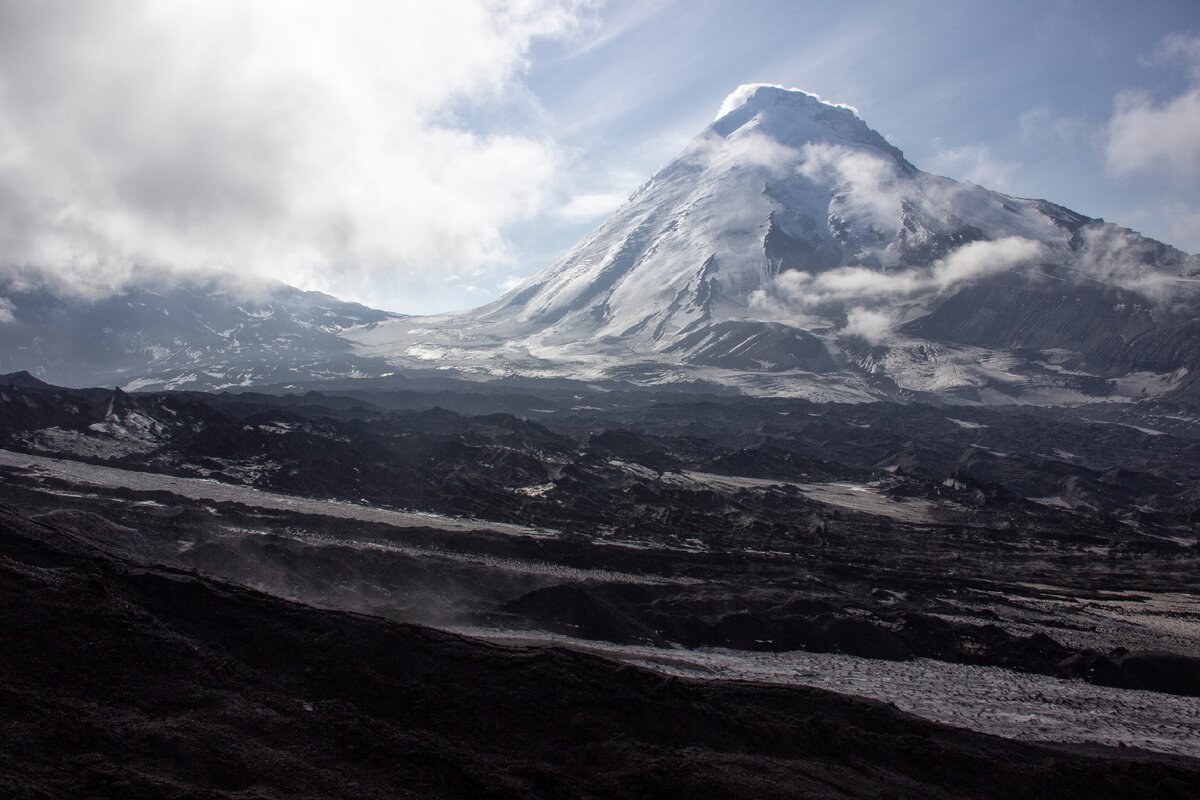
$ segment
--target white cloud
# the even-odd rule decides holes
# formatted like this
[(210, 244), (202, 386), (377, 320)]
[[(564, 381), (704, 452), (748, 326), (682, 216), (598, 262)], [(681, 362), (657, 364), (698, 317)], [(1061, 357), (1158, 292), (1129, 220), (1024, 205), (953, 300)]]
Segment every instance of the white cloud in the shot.
[(959, 247), (944, 259), (935, 263), (930, 280), (940, 289), (946, 289), (953, 285), (974, 280), (988, 275), (1007, 271), (1036, 259), (1044, 250), (1040, 243), (1020, 237), (1012, 236), (992, 241), (975, 241)]
[(14, 312), (14, 306), (10, 300), (4, 297), (0, 297), (0, 324), (15, 322)]
[(1073, 265), (1087, 277), (1139, 293), (1161, 306), (1180, 299), (1176, 276), (1155, 267), (1159, 256), (1157, 243), (1144, 238), (1130, 230), (1111, 225), (1094, 225), (1080, 229), (1080, 250)]
[(1200, 175), (1200, 89), (1196, 88), (1162, 104), (1155, 103), (1146, 93), (1127, 92), (1117, 96), (1115, 113), (1108, 124), (1108, 139), (1105, 152), (1107, 168), (1116, 176), (1150, 172), (1180, 179), (1194, 179)]
[(606, 192), (575, 195), (555, 212), (556, 216), (573, 223), (582, 223), (594, 220), (609, 213), (621, 205), (627, 198), (627, 193), (619, 192)]
[(720, 170), (735, 166), (739, 168), (756, 167), (764, 169), (774, 177), (781, 177), (787, 174), (802, 157), (800, 152), (769, 136), (754, 131), (748, 132), (739, 131), (734, 135), (727, 138), (715, 134), (708, 136), (699, 143), (699, 149), (691, 155), (707, 169)]
[(850, 204), (864, 211), (879, 231), (892, 234), (897, 233), (902, 215), (902, 193), (896, 189), (897, 177), (893, 163), (871, 153), (838, 145), (822, 143), (809, 143), (803, 146), (803, 161), (798, 168), (800, 174), (812, 181), (835, 184), (845, 190)]
[(1187, 70), (1193, 81), (1200, 83), (1200, 35), (1191, 35), (1180, 33), (1173, 33), (1165, 36), (1155, 51), (1140, 59), (1143, 66), (1181, 66)]
[(841, 332), (845, 335), (859, 337), (871, 344), (878, 344), (883, 341), (894, 323), (891, 315), (884, 311), (870, 309), (862, 307), (856, 307), (849, 310), (847, 314), (847, 322)]
[(1191, 80), (1191, 87), (1178, 96), (1159, 103), (1148, 93), (1141, 91), (1122, 92), (1116, 97), (1114, 113), (1108, 123), (1105, 151), (1106, 166), (1113, 175), (1124, 176), (1139, 173), (1151, 173), (1183, 181), (1192, 181), (1200, 176), (1200, 37), (1175, 34), (1165, 38), (1155, 52), (1144, 63), (1159, 65), (1183, 65)]
[(885, 271), (855, 266), (845, 266), (814, 274), (800, 271), (787, 271), (776, 278), (772, 289), (785, 300), (795, 305), (813, 305), (829, 302), (852, 302), (913, 295), (922, 292), (943, 290), (990, 275), (1011, 270), (1036, 258), (1043, 252), (1042, 244), (1028, 239), (1013, 236), (991, 241), (976, 241), (962, 246), (928, 268)]
[(84, 0), (68, 3), (50, 0), (0, 5), (0, 256), (7, 265), (39, 265), (73, 286), (99, 293), (122, 283), (139, 264), (185, 270), (223, 269), (260, 274), (315, 288), (391, 286), (391, 301), (454, 270), (468, 277), (493, 273), (511, 259), (504, 229), (541, 211), (552, 197), (560, 149), (552, 142), (518, 132), (479, 134), (470, 125), (521, 93), (519, 82), (535, 39), (568, 36), (587, 17), (586, 0), (443, 0), (437, 3), (193, 0)]

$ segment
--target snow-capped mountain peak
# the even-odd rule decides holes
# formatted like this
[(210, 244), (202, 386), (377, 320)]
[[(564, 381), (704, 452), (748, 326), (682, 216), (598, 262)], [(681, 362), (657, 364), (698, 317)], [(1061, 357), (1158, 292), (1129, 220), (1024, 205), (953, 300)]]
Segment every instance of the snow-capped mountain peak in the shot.
[(860, 145), (876, 148), (899, 160), (903, 160), (902, 154), (860, 118), (856, 109), (848, 105), (824, 101), (817, 95), (803, 90), (768, 84), (747, 84), (739, 87), (726, 98), (710, 130), (726, 138), (742, 130), (753, 131), (770, 137), (782, 144), (797, 147), (807, 143), (820, 141)]
[[(593, 234), (555, 264), (488, 308), (482, 318), (513, 322), (546, 340), (588, 338), (634, 340), (654, 351), (672, 347), (674, 338), (703, 323), (765, 315), (773, 321), (790, 322), (796, 314), (778, 307), (797, 276), (781, 287), (775, 282), (785, 273), (817, 274), (849, 266), (879, 270), (930, 266), (956, 247), (978, 239), (1030, 238), (1064, 247), (1068, 235), (1027, 201), (1004, 198), (920, 173), (851, 110), (801, 92), (760, 85), (704, 131)], [(961, 213), (948, 207), (957, 199)]]
[(800, 102), (811, 102), (849, 111), (855, 116), (859, 116), (857, 109), (850, 105), (823, 100), (818, 94), (795, 87), (785, 87), (780, 84), (760, 83), (741, 84), (726, 97), (719, 108), (715, 119), (718, 120), (740, 107), (756, 100), (763, 100), (767, 98), (780, 99), (788, 99)]
[(1044, 201), (1016, 198), (920, 171), (848, 106), (828, 103), (805, 91), (752, 83), (730, 93), (716, 119), (597, 229), (559, 260), (487, 307), (463, 314), (382, 323), (368, 331), (351, 331), (362, 352), (402, 364), (435, 362), (473, 371), (627, 378), (652, 381), (713, 380), (753, 390), (845, 399), (933, 392), (969, 399), (1000, 400), (1037, 393), (1061, 402), (1178, 389), (1199, 326), (1194, 313), (1198, 262), (1177, 250)]

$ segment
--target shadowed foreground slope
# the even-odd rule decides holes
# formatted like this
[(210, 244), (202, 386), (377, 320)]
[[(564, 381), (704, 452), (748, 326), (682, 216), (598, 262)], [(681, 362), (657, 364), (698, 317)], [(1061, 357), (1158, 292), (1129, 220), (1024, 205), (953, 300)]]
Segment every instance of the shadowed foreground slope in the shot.
[(817, 691), (744, 684), (687, 682), (567, 651), (505, 648), (369, 617), (317, 610), (181, 572), (133, 564), (97, 551), (75, 532), (33, 522), (0, 508), (0, 795), (7, 797), (247, 797), (800, 797), (1186, 797), (1200, 781), (1200, 766), (1192, 761), (1125, 750), (1035, 747), (922, 722), (883, 705)]

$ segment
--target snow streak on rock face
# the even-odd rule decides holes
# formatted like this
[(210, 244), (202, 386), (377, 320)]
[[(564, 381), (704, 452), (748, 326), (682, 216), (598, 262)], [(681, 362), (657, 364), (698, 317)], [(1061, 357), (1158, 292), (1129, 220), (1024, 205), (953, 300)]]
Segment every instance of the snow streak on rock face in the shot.
[[(922, 172), (846, 106), (829, 104), (806, 92), (753, 84), (734, 91), (717, 119), (598, 229), (557, 262), (491, 305), (466, 314), (392, 321), (352, 335), (367, 353), (404, 363), (436, 361), (490, 372), (636, 378), (650, 382), (717, 378), (748, 389), (847, 399), (908, 391), (959, 392), (965, 399), (992, 400), (1025, 392), (1048, 400), (1121, 395), (1106, 379), (1138, 371), (1163, 375), (1189, 366), (1195, 353), (1183, 353), (1179, 336), (1194, 334), (1197, 260), (1166, 246), (1044, 201), (1020, 199)], [(995, 351), (1031, 348), (1010, 371), (977, 366)], [(1134, 336), (1184, 325), (1140, 355), (1127, 352)], [(1005, 302), (1026, 311), (1014, 325)], [(1073, 304), (1075, 323), (1063, 317), (1065, 303)], [(970, 297), (983, 287), (997, 296)]]

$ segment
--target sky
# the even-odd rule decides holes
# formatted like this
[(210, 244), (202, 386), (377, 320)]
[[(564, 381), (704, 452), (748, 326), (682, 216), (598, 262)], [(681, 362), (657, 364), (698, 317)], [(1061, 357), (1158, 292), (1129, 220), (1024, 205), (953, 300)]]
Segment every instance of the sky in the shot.
[(560, 257), (711, 121), (724, 98), (741, 83), (764, 82), (799, 87), (853, 107), (918, 167), (1018, 196), (1045, 198), (1194, 252), (1200, 251), (1200, 5), (1191, 2), (814, 2), (770, 0), (443, 0), (436, 3), (282, 0), (0, 0), (0, 267), (11, 280), (42, 281), (84, 296), (113, 292), (151, 270), (272, 278), (400, 312), (431, 313), (483, 304)]

